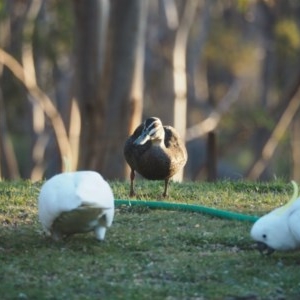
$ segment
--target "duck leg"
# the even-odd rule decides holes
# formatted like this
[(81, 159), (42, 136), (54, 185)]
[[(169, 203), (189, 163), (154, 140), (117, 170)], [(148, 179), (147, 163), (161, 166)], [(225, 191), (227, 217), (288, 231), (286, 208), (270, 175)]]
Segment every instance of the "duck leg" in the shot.
[(168, 192), (167, 191), (169, 182), (169, 178), (167, 178), (166, 180), (165, 178), (165, 183), (163, 197), (167, 197), (168, 196)]
[(134, 169), (131, 169), (130, 178), (131, 182), (130, 187), (130, 195), (131, 197), (135, 195), (133, 184), (135, 177), (135, 173)]

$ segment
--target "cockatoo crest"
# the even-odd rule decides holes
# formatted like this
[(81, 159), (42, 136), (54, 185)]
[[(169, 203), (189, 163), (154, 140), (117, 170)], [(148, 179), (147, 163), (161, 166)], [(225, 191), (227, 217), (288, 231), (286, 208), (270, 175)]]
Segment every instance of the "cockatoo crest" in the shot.
[(299, 195), (299, 188), (296, 182), (295, 181), (291, 181), (291, 182), (293, 186), (293, 194), (291, 198), (288, 202), (288, 203), (281, 207), (277, 212), (278, 215), (280, 215), (286, 211), (297, 199)]

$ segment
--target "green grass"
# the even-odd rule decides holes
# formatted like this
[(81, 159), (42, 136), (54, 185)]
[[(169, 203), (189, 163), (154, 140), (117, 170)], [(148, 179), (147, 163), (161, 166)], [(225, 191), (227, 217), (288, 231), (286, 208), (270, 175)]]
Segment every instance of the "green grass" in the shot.
[[(117, 207), (115, 219), (112, 228), (108, 230), (105, 243), (98, 243), (92, 234), (76, 235), (64, 241), (55, 242), (43, 236), (37, 217), (37, 200), (40, 184), (33, 184), (27, 180), (19, 182), (0, 182), (0, 291), (1, 299), (188, 299), (300, 299), (300, 257), (298, 252), (276, 253), (268, 257), (262, 256), (254, 250), (249, 234), (252, 223), (221, 219), (201, 214), (176, 211), (151, 210), (146, 207)], [(172, 183), (170, 187), (170, 196), (166, 201), (182, 203), (195, 204), (259, 216), (289, 200), (292, 193), (292, 185), (283, 182), (257, 183), (221, 181), (213, 184), (205, 183)], [(138, 181), (136, 188), (138, 199), (154, 201), (162, 199), (163, 182)], [(128, 199), (128, 182), (111, 182), (116, 199)]]

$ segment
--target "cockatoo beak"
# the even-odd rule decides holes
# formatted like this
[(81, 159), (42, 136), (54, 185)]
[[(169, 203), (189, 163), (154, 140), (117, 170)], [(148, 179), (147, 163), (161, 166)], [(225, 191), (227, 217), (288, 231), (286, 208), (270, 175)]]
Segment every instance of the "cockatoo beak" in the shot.
[(257, 242), (256, 244), (256, 248), (260, 253), (262, 255), (267, 255), (267, 256), (272, 254), (275, 250), (274, 249), (270, 247), (266, 244), (262, 242)]

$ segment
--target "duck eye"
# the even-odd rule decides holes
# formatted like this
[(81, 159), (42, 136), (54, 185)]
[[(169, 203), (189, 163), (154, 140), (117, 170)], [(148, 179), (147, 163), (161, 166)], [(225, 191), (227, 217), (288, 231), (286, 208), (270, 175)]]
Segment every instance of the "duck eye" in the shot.
[(263, 239), (266, 239), (267, 237), (266, 233), (265, 235), (264, 233), (262, 236)]

